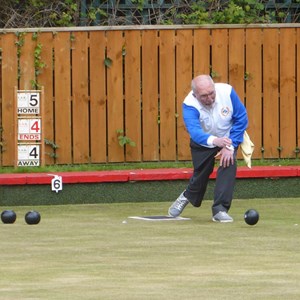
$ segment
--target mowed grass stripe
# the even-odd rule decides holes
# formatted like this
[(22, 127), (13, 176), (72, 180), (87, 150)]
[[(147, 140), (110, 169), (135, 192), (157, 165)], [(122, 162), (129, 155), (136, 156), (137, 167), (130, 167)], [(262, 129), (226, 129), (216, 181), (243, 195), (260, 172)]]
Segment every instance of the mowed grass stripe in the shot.
[[(300, 254), (299, 250), (300, 206), (300, 198), (287, 198), (285, 199), (266, 199), (234, 200), (231, 213), (235, 221), (229, 224), (218, 224), (211, 221), (211, 201), (204, 201), (201, 209), (195, 209), (188, 205), (182, 216), (192, 218), (187, 221), (167, 221), (155, 222), (129, 219), (130, 216), (164, 215), (171, 203), (159, 202), (110, 204), (9, 207), (18, 214), (15, 224), (0, 224), (1, 241), (0, 246), (1, 281), (0, 290), (1, 299), (138, 299), (284, 299), (300, 299)], [(243, 221), (243, 213), (250, 208), (256, 208), (260, 214), (258, 225), (250, 226)], [(37, 225), (27, 225), (24, 220), (25, 213), (33, 208), (41, 213), (41, 222)], [(0, 207), (1, 211), (8, 207)]]

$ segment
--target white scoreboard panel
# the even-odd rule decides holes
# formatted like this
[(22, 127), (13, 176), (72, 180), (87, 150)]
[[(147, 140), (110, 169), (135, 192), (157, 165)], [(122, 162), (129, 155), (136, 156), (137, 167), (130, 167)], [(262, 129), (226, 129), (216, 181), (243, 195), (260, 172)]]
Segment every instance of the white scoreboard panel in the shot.
[(41, 140), (41, 119), (18, 119), (18, 140), (25, 141), (37, 141)]
[(39, 166), (40, 164), (40, 145), (26, 144), (22, 145), (18, 145), (18, 160), (17, 165), (20, 166)]
[(17, 114), (39, 114), (40, 112), (40, 94), (41, 93), (37, 92), (18, 91), (17, 96)]

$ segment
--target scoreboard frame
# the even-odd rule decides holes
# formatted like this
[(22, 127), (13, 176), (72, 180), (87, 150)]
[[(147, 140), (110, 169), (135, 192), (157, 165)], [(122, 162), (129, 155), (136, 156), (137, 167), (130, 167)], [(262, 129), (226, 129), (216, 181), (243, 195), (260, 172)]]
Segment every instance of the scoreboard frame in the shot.
[[(14, 107), (15, 111), (14, 113), (15, 119), (14, 125), (15, 131), (15, 158), (14, 162), (15, 168), (25, 166), (45, 166), (44, 133), (43, 123), (44, 117), (44, 89), (42, 86), (40, 90), (19, 90), (15, 86), (15, 103)], [(26, 130), (26, 126), (30, 126), (27, 133), (23, 131)]]

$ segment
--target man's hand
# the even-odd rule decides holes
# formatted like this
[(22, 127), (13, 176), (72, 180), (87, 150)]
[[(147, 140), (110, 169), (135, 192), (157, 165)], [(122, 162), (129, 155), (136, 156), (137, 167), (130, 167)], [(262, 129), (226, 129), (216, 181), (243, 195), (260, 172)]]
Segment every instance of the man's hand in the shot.
[(220, 154), (220, 166), (224, 167), (225, 168), (230, 166), (230, 164), (234, 165), (234, 151), (230, 150), (225, 147), (219, 151), (215, 157), (219, 156)]
[(215, 138), (212, 143), (216, 146), (220, 148), (223, 148), (227, 146), (231, 146), (232, 144), (232, 140), (227, 137), (222, 137), (220, 138)]

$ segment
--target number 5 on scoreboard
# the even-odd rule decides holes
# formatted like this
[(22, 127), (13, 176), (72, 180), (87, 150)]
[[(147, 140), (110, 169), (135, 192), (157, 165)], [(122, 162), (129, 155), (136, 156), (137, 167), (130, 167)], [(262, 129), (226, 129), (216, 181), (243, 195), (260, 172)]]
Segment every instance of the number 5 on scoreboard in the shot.
[(39, 107), (39, 94), (37, 93), (38, 94), (32, 93), (30, 93), (29, 96), (29, 106), (34, 107), (36, 106)]

